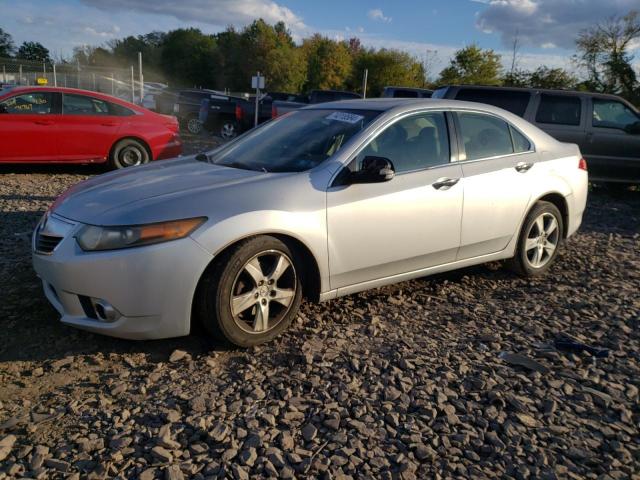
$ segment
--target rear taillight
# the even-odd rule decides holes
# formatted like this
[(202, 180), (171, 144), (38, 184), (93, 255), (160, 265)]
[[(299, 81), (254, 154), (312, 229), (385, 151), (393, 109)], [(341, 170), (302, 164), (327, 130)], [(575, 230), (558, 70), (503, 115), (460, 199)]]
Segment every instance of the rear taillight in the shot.
[(586, 159), (582, 158), (579, 161), (579, 163), (578, 168), (582, 170), (586, 171), (588, 170), (587, 165)]
[(238, 105), (236, 105), (235, 110), (235, 117), (237, 121), (241, 121), (243, 118), (243, 112), (242, 108)]
[(274, 105), (272, 105), (271, 114), (271, 118), (277, 118), (278, 114), (277, 107)]

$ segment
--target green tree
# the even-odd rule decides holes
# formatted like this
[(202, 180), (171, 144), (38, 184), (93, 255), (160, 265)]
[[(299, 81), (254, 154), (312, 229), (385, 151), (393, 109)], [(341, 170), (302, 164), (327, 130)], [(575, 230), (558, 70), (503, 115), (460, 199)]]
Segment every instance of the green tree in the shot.
[(0, 57), (11, 57), (16, 51), (14, 42), (11, 35), (7, 32), (0, 28)]
[(352, 57), (347, 43), (332, 40), (319, 34), (316, 34), (311, 37), (304, 40), (301, 48), (307, 65), (307, 80), (305, 84), (305, 90), (318, 89), (341, 89), (345, 88), (352, 69)]
[(474, 44), (456, 51), (454, 57), (451, 61), (449, 66), (442, 70), (437, 83), (442, 85), (447, 84), (467, 84), (496, 85), (500, 85), (501, 59), (500, 55), (489, 49), (482, 49), (478, 46)]
[(630, 47), (640, 36), (640, 14), (636, 11), (632, 11), (626, 15), (610, 18), (580, 32), (576, 44), (578, 52), (576, 58), (579, 64), (586, 70), (587, 76), (586, 87), (593, 90), (610, 93), (620, 94), (632, 100), (637, 100), (638, 95), (637, 91), (638, 85), (637, 77), (631, 65), (634, 57), (629, 52)]
[(224, 76), (231, 89), (243, 91), (249, 90), (251, 77), (259, 71), (265, 76), (268, 90), (277, 91), (299, 91), (305, 79), (306, 70), (304, 60), (299, 49), (295, 44), (290, 33), (283, 22), (279, 22), (272, 26), (260, 18), (244, 28), (241, 32), (237, 32), (231, 28), (217, 36), (224, 59)]
[(216, 72), (219, 66), (218, 53), (215, 37), (202, 33), (199, 29), (189, 28), (173, 30), (167, 33), (162, 44), (160, 64), (163, 72), (173, 84), (191, 87), (211, 87), (215, 85)]
[(578, 81), (576, 77), (562, 68), (550, 68), (545, 66), (541, 66), (533, 71), (515, 70), (506, 74), (502, 81), (504, 86), (526, 87), (550, 89), (572, 89), (576, 88)]
[(17, 52), (16, 58), (35, 61), (48, 62), (50, 63), (51, 60), (49, 54), (49, 50), (40, 43), (38, 42), (24, 42), (19, 48)]
[(368, 68), (367, 96), (377, 97), (381, 94), (385, 86), (394, 85), (424, 87), (426, 82), (424, 69), (423, 65), (408, 53), (397, 50), (383, 48), (379, 50), (371, 49), (361, 50), (354, 60), (353, 77), (350, 84), (350, 88), (359, 91), (361, 87), (361, 80), (364, 70)]

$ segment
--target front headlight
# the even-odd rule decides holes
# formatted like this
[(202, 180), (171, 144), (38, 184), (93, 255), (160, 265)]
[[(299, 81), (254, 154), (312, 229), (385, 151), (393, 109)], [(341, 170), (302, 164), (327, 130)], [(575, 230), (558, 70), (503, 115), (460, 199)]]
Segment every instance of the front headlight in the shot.
[(119, 249), (152, 244), (183, 238), (187, 236), (207, 220), (205, 216), (196, 218), (141, 225), (125, 226), (100, 226), (86, 225), (77, 233), (76, 238), (81, 248), (86, 251), (95, 251)]

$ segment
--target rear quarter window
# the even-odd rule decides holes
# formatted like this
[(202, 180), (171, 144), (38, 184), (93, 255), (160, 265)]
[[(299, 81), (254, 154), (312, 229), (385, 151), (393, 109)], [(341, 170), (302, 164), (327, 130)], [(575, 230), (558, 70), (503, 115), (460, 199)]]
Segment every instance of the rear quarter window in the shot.
[(457, 93), (455, 98), (459, 100), (483, 103), (495, 106), (501, 108), (517, 115), (523, 117), (527, 107), (531, 98), (531, 93), (524, 91), (512, 91), (493, 89), (479, 89), (461, 88)]
[(536, 123), (576, 126), (580, 126), (581, 112), (581, 99), (576, 96), (545, 94), (541, 94), (537, 113), (535, 119)]

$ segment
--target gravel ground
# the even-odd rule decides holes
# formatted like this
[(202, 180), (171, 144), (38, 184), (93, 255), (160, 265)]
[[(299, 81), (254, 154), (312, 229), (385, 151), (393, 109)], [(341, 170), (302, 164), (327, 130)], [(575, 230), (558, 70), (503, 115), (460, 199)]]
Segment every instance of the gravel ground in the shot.
[[(612, 195), (600, 190), (592, 191), (583, 228), (565, 246), (555, 266), (545, 278), (524, 281), (495, 264), (408, 282), (347, 297), (321, 305), (306, 304), (289, 332), (270, 344), (248, 350), (230, 350), (200, 335), (163, 341), (133, 342), (97, 336), (59, 325), (57, 313), (46, 301), (30, 264), (30, 233), (47, 206), (69, 186), (100, 171), (92, 167), (2, 168), (0, 174), (0, 478), (228, 478), (293, 477), (348, 478), (640, 478), (640, 358), (640, 254), (640, 191)], [(563, 333), (611, 351), (607, 358), (597, 359), (587, 353), (566, 353), (553, 348), (554, 340)], [(210, 144), (201, 139), (188, 146), (193, 152)]]

